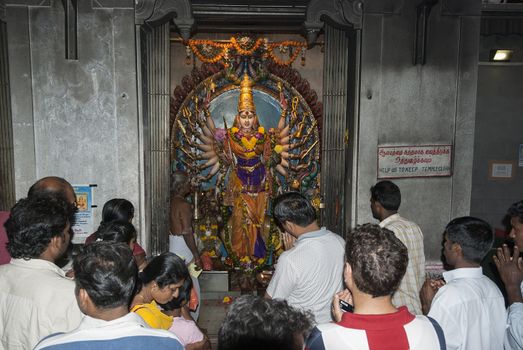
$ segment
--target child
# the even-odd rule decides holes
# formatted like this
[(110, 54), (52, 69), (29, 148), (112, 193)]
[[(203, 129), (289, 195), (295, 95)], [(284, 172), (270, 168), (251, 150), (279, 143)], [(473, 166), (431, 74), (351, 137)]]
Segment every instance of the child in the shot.
[(170, 302), (161, 305), (164, 313), (173, 317), (173, 321), (169, 330), (177, 336), (184, 346), (199, 342), (203, 343), (201, 349), (210, 349), (210, 342), (204, 335), (191, 317), (186, 306), (190, 298), (192, 286), (192, 281), (188, 277), (180, 288), (178, 298), (173, 298)]

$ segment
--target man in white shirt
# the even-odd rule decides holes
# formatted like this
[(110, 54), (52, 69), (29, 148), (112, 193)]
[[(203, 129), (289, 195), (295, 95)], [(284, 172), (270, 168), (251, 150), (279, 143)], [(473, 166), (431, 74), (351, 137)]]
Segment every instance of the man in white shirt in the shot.
[(482, 274), (481, 262), (491, 248), (494, 240), (494, 236), (490, 225), (483, 220), (471, 217), (463, 217), (452, 220), (447, 226), (444, 233), (444, 244), (443, 253), (448, 264), (455, 269), (442, 273), (446, 284), (442, 286), (433, 280), (428, 280), (424, 283), (421, 294), (422, 305), (424, 313), (438, 321), (444, 332), (447, 344), (447, 349), (472, 350), (481, 350), (502, 349), (506, 320), (506, 314), (503, 296), (496, 285), (487, 277)]
[(83, 316), (76, 303), (74, 295), (74, 282), (66, 277), (62, 269), (55, 265), (55, 261), (65, 253), (70, 239), (70, 226), (74, 219), (74, 207), (59, 193), (48, 193), (20, 200), (13, 208), (10, 216), (5, 225), (9, 241), (8, 250), (12, 257), (10, 264), (0, 266), (0, 330), (0, 346), (5, 349), (32, 349), (40, 339), (54, 332), (68, 331), (77, 327)]
[(401, 193), (399, 187), (391, 181), (381, 181), (370, 188), (371, 196), (370, 200), (372, 213), (374, 218), (380, 221), (379, 226), (388, 229), (394, 233), (399, 240), (407, 247), (409, 260), (406, 272), (397, 291), (393, 295), (392, 303), (397, 307), (405, 305), (414, 314), (421, 314), (421, 306), (419, 294), (425, 278), (425, 261), (423, 235), (421, 229), (417, 224), (402, 217), (398, 212), (401, 202)]
[(80, 308), (86, 315), (77, 329), (67, 333), (54, 334), (47, 337), (36, 346), (35, 350), (44, 349), (48, 350), (57, 349), (63, 350), (84, 349), (126, 349), (131, 350), (160, 349), (182, 350), (183, 347), (175, 335), (165, 330), (150, 329), (137, 313), (129, 312), (128, 306), (133, 295), (137, 277), (137, 267), (130, 248), (126, 243), (102, 242), (96, 242), (89, 245), (75, 258), (73, 266), (75, 271), (76, 299)]
[(320, 228), (317, 223), (315, 209), (307, 198), (296, 192), (289, 192), (277, 197), (274, 202), (274, 217), (285, 231), (284, 235), (289, 235), (296, 239), (293, 247), (283, 253), (279, 258), (274, 275), (267, 289), (266, 297), (284, 299), (292, 306), (311, 311), (315, 317), (317, 323), (324, 323), (332, 321), (330, 305), (333, 295), (342, 290), (342, 281), (344, 246), (344, 239), (324, 228)]

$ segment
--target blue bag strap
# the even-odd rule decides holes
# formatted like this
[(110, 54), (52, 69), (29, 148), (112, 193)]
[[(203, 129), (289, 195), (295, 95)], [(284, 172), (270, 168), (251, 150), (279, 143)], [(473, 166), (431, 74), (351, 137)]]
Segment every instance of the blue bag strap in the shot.
[(438, 322), (434, 319), (428, 316), (426, 316), (432, 324), (435, 330), (438, 337), (439, 342), (440, 346), (440, 350), (446, 350), (446, 343), (443, 331), (441, 327)]

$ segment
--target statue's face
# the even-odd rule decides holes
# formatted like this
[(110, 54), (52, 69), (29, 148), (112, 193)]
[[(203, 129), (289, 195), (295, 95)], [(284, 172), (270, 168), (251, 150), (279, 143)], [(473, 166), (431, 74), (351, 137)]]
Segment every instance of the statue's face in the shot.
[(239, 113), (239, 117), (240, 127), (243, 130), (252, 130), (254, 126), (256, 118), (256, 116), (254, 112), (249, 110), (244, 110)]

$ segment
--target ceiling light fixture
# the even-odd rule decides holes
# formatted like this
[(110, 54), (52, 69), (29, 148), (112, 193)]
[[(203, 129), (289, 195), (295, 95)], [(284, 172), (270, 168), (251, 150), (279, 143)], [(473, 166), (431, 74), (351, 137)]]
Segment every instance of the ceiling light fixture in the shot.
[(493, 49), (495, 50), (491, 50), (490, 57), (490, 61), (501, 62), (509, 62), (511, 59), (513, 52), (513, 50), (501, 49)]

